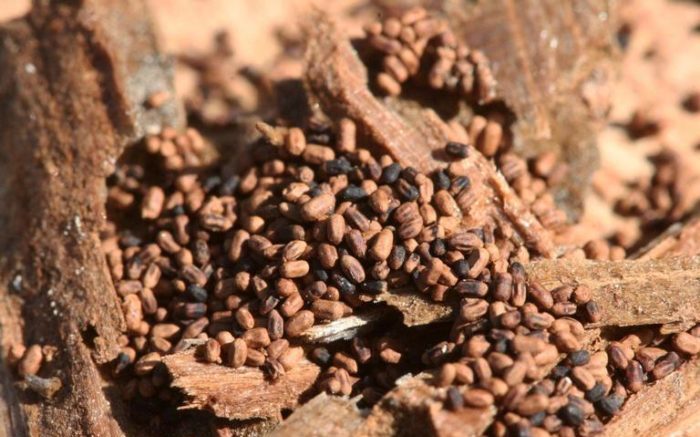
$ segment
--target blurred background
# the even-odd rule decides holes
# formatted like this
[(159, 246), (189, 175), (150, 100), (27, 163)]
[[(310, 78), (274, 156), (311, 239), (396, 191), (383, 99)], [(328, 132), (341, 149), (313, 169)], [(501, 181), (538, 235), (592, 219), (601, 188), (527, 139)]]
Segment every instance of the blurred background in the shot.
[[(593, 189), (587, 197), (585, 211), (580, 228), (594, 231), (610, 238), (627, 229), (639, 229), (639, 222), (643, 217), (619, 215), (612, 206), (624, 198), (649, 188), (638, 185), (651, 182), (655, 171), (654, 157), (668, 149), (696, 175), (700, 174), (700, 112), (688, 110), (688, 97), (700, 92), (700, 6), (697, 1), (663, 0), (610, 0), (621, 9), (617, 38), (620, 45), (620, 68), (612, 89), (608, 122), (598, 135), (597, 144), (601, 154), (601, 166), (593, 178)], [(265, 115), (265, 106), (275, 105), (274, 100), (261, 91), (286, 78), (299, 78), (303, 48), (299, 24), (314, 7), (322, 7), (338, 20), (352, 37), (361, 35), (361, 24), (400, 5), (420, 3), (440, 6), (456, 0), (403, 1), (397, 0), (335, 0), (331, 2), (303, 0), (149, 0), (164, 50), (176, 59), (176, 87), (178, 95), (185, 101), (191, 121), (197, 119), (205, 124), (223, 125), (241, 115)], [(0, 5), (0, 21), (20, 16), (28, 10), (29, 0), (1, 0)], [(224, 94), (220, 99), (202, 91), (208, 86)], [(643, 134), (629, 133), (639, 128)], [(620, 235), (620, 239), (635, 237)]]

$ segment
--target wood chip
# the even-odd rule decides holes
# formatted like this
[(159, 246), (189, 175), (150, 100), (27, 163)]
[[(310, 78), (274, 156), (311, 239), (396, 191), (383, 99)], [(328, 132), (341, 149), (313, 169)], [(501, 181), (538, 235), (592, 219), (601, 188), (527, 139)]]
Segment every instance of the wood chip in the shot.
[(484, 409), (465, 408), (460, 414), (454, 414), (442, 410), (442, 402), (438, 401), (440, 392), (446, 390), (434, 387), (428, 382), (432, 375), (425, 373), (414, 376), (409, 375), (397, 380), (397, 387), (384, 396), (378, 404), (374, 406), (358, 434), (364, 436), (410, 435), (418, 430), (428, 433), (432, 430), (439, 436), (481, 436), (490, 425), (496, 413), (496, 408), (492, 406)]
[(362, 425), (364, 418), (354, 402), (344, 397), (334, 396), (329, 396), (325, 393), (321, 393), (310, 401), (294, 411), (284, 422), (271, 433), (270, 437), (296, 436), (323, 437), (329, 436), (340, 437), (354, 437), (357, 429)]
[(295, 408), (303, 394), (313, 386), (320, 372), (318, 366), (304, 359), (294, 368), (273, 382), (269, 381), (260, 369), (247, 367), (235, 369), (220, 365), (204, 363), (196, 360), (193, 349), (185, 352), (166, 356), (162, 360), (172, 376), (172, 386), (182, 391), (186, 398), (181, 409), (198, 409), (210, 411), (218, 417), (236, 420), (243, 420), (253, 418), (279, 418), (282, 409)]
[(700, 362), (696, 359), (684, 364), (679, 371), (674, 372), (652, 385), (647, 385), (639, 392), (635, 394), (626, 402), (620, 415), (607, 424), (601, 437), (671, 436), (672, 435), (684, 436), (698, 435), (700, 431), (700, 423), (697, 419), (700, 406)]
[(539, 281), (546, 287), (553, 288), (562, 284), (584, 284), (591, 288), (594, 300), (598, 303), (601, 311), (601, 320), (594, 326), (634, 326), (700, 320), (700, 256), (634, 261), (627, 260), (607, 262), (583, 260), (579, 261), (569, 260), (546, 261), (530, 263), (527, 267), (530, 278)]

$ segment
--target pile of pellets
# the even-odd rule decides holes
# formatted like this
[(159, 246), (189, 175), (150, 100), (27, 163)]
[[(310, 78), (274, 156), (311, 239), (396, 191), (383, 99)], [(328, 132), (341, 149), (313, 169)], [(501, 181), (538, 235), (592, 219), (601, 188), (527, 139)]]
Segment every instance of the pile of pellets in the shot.
[[(400, 364), (403, 355), (392, 338), (356, 338), (339, 351), (305, 345), (298, 338), (312, 326), (346, 317), (378, 295), (407, 287), (438, 302), (455, 295), (459, 302), (450, 335), (422, 353), (423, 369), (436, 369), (435, 385), (444, 388), (442, 401), (448, 410), (496, 405), (500, 413), (492, 428), (493, 435), (591, 435), (601, 430), (603, 422), (617, 412), (628, 395), (639, 390), (645, 382), (663, 378), (700, 350), (700, 328), (672, 336), (661, 336), (650, 330), (631, 334), (598, 353), (587, 353), (583, 323), (596, 321), (600, 313), (586, 285), (563, 285), (551, 291), (527, 279), (524, 264), (537, 255), (518, 245), (511, 231), (489, 223), (479, 228), (464, 228), (461, 214), (471, 206), (474, 188), (456, 164), (427, 176), (386, 156), (376, 157), (356, 144), (356, 125), (346, 118), (335, 126), (313, 125), (306, 129), (259, 125), (264, 137), (252, 147), (253, 165), (242, 173), (225, 177), (201, 163), (202, 138), (193, 129), (181, 134), (169, 129), (147, 140), (138, 163), (123, 163), (109, 181), (108, 209), (111, 220), (103, 232), (103, 246), (114, 283), (121, 298), (128, 331), (121, 339), (122, 350), (114, 365), (115, 375), (129, 378), (123, 389), (126, 396), (171, 398), (159, 358), (183, 349), (193, 338), (202, 342), (199, 358), (214, 365), (259, 367), (272, 379), (279, 378), (305, 357), (324, 368), (317, 389), (336, 394), (362, 394), (371, 403), (392, 387), (397, 371), (371, 372), (374, 363)], [(457, 161), (476, 150), (462, 143), (448, 143), (445, 150)]]
[(390, 17), (382, 21), (373, 22), (365, 26), (366, 42), (381, 58), (381, 67), (375, 78), (376, 84), (381, 91), (392, 96), (399, 95), (402, 91), (402, 85), (408, 81), (426, 86), (433, 90), (442, 90), (459, 94), (478, 104), (492, 103), (496, 96), (496, 81), (492, 73), (486, 56), (480, 50), (472, 50), (466, 45), (460, 42), (444, 20), (429, 13), (425, 9), (418, 7), (407, 11), (399, 17)]

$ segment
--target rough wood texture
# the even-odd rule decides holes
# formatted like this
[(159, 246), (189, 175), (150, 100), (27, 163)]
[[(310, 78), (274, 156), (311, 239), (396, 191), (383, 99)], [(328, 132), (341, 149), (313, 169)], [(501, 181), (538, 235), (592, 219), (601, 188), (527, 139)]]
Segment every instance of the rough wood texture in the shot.
[(658, 237), (630, 257), (632, 259), (641, 260), (666, 257), (700, 254), (700, 211), (684, 222), (675, 224), (670, 227)]
[(30, 392), (14, 393), (13, 377), (3, 369), (2, 382), (10, 418), (4, 417), (0, 425), (8, 435), (118, 435), (122, 432), (110, 409), (94, 360), (102, 364), (116, 355), (116, 339), (124, 327), (122, 315), (99, 245), (98, 231), (104, 219), (105, 179), (125, 144), (138, 138), (145, 131), (166, 124), (177, 125), (182, 119), (174, 102), (160, 112), (142, 110), (143, 99), (157, 89), (171, 91), (170, 76), (158, 52), (145, 5), (141, 0), (87, 0), (80, 2), (37, 1), (30, 15), (1, 26), (0, 38), (0, 172), (3, 176), (0, 187), (0, 254), (0, 319), (3, 349), (13, 342), (50, 344), (58, 348), (56, 359), (42, 368), (42, 376), (60, 378), (63, 386), (51, 402), (37, 402), (38, 395)]
[[(305, 80), (312, 99), (317, 101), (326, 113), (335, 117), (348, 117), (356, 121), (362, 132), (400, 162), (426, 172), (446, 165), (440, 159), (441, 152), (448, 138), (445, 126), (432, 110), (412, 111), (410, 120), (390, 109), (373, 96), (367, 87), (367, 72), (346, 36), (342, 34), (328, 17), (319, 12), (307, 29), (309, 39), (306, 56)], [(482, 224), (489, 219), (515, 228), (524, 242), (546, 257), (554, 256), (554, 247), (550, 234), (515, 194), (503, 177), (488, 160), (475, 149), (470, 148), (469, 157), (461, 163), (473, 186), (480, 191), (474, 193), (475, 199), (468, 211), (465, 211), (465, 221), (470, 227)]]
[[(620, 414), (607, 425), (604, 437), (630, 437), (662, 435), (685, 436), (692, 436), (700, 434), (700, 361), (696, 359), (687, 363), (678, 371), (659, 382), (645, 387), (631, 398), (623, 407)], [(674, 224), (658, 238), (640, 251), (639, 259), (651, 259), (672, 256), (698, 257), (700, 253), (700, 221), (696, 216), (682, 224)], [(658, 408), (662, 403), (666, 408)]]
[(322, 392), (304, 405), (296, 410), (278, 427), (271, 433), (269, 437), (286, 437), (297, 436), (320, 437), (332, 436), (337, 437), (354, 437), (357, 430), (362, 424), (364, 419), (353, 401), (343, 397), (329, 396)]
[(366, 436), (414, 436), (419, 429), (421, 435), (430, 436), (458, 436), (474, 437), (482, 435), (491, 423), (496, 411), (495, 407), (480, 409), (467, 408), (457, 415), (441, 411), (443, 406), (437, 399), (441, 390), (431, 385), (427, 381), (431, 376), (425, 373), (414, 376), (407, 376), (397, 381), (397, 387), (392, 390), (374, 407), (357, 435)]
[(547, 287), (553, 288), (562, 284), (585, 284), (593, 290), (593, 298), (599, 305), (601, 312), (601, 320), (594, 326), (636, 326), (648, 324), (660, 324), (681, 321), (700, 320), (700, 256), (695, 256), (645, 260), (647, 261), (626, 261), (607, 262), (562, 260), (531, 263), (527, 268), (530, 278), (537, 280)]
[(315, 325), (301, 334), (300, 339), (307, 343), (328, 343), (340, 340), (349, 340), (361, 333), (365, 332), (381, 321), (385, 321), (391, 312), (387, 307), (374, 307), (362, 311), (350, 316), (346, 317), (324, 324)]
[(598, 167), (598, 154), (595, 145), (595, 132), (606, 115), (609, 107), (609, 96), (616, 71), (611, 60), (614, 51), (613, 36), (616, 12), (615, 3), (607, 0), (577, 0), (562, 2), (555, 0), (483, 0), (476, 2), (461, 0), (445, 1), (446, 16), (460, 38), (472, 47), (483, 51), (491, 62), (492, 71), (498, 83), (497, 94), (516, 117), (512, 126), (515, 150), (529, 157), (546, 150), (555, 151), (571, 167), (566, 181), (554, 195), (572, 217), (580, 214), (583, 204), (583, 197), (590, 184), (591, 173)]
[(437, 322), (449, 320), (454, 312), (454, 307), (453, 302), (434, 302), (427, 297), (420, 294), (415, 288), (395, 290), (377, 296), (376, 300), (380, 302), (384, 302), (400, 311), (402, 315), (402, 321), (405, 326), (410, 327), (424, 325)]
[(204, 363), (196, 360), (194, 349), (164, 357), (163, 361), (172, 376), (172, 386), (182, 391), (186, 398), (183, 409), (201, 409), (210, 411), (219, 417), (237, 420), (256, 418), (280, 418), (282, 409), (294, 408), (306, 391), (312, 388), (320, 372), (319, 367), (305, 360), (300, 361), (298, 365), (275, 381), (270, 381), (259, 368), (243, 367), (236, 369), (220, 365)]
[(700, 405), (700, 366), (696, 360), (687, 363), (679, 370), (650, 386), (647, 386), (628, 400), (624, 406), (621, 414), (606, 425), (605, 430), (602, 436), (609, 437), (668, 436), (672, 435), (683, 436), (697, 435), (699, 422), (697, 420), (697, 410)]

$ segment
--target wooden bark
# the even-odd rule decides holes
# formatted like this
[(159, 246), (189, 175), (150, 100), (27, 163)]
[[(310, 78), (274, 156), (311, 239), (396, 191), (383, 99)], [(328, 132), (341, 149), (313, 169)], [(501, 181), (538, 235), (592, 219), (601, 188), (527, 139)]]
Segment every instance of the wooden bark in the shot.
[(638, 326), (648, 324), (660, 324), (674, 322), (690, 322), (700, 320), (700, 256), (629, 261), (629, 260), (610, 262), (563, 260), (535, 262), (527, 266), (529, 277), (540, 282), (549, 289), (564, 284), (584, 284), (591, 288), (594, 300), (598, 303), (601, 311), (601, 320), (594, 326)]
[(584, 193), (589, 189), (592, 172), (597, 168), (599, 159), (595, 139), (595, 131), (601, 126), (609, 108), (609, 97), (615, 75), (613, 34), (616, 28), (616, 3), (608, 0), (575, 0), (563, 2), (556, 0), (483, 0), (476, 2), (464, 0), (444, 1), (445, 15), (459, 38), (473, 48), (483, 51), (491, 62), (492, 71), (497, 83), (497, 96), (514, 115), (512, 127), (514, 150), (529, 157), (545, 151), (553, 151), (570, 167), (564, 183), (555, 187), (555, 197), (571, 217), (577, 217), (582, 210)]
[(105, 179), (125, 144), (138, 138), (147, 130), (180, 123), (181, 115), (173, 102), (159, 111), (143, 111), (141, 104), (155, 90), (170, 90), (170, 74), (157, 50), (145, 4), (139, 0), (88, 0), (81, 2), (37, 1), (29, 15), (0, 27), (0, 156), (0, 203), (0, 318), (3, 351), (14, 342), (49, 344), (59, 349), (54, 361), (43, 366), (41, 376), (59, 378), (63, 387), (50, 402), (39, 402), (37, 393), (15, 391), (15, 377), (4, 367), (0, 375), (5, 405), (0, 428), (6, 435), (120, 435), (124, 431), (113, 415), (95, 362), (104, 363), (116, 355), (116, 339), (124, 327), (122, 313), (100, 249), (98, 233), (105, 216)]
[(700, 254), (700, 212), (698, 212), (684, 222), (680, 222), (672, 225), (658, 237), (630, 257), (630, 259), (643, 260), (657, 258), (679, 256), (690, 256)]
[[(447, 127), (432, 110), (412, 111), (410, 116), (393, 111), (373, 96), (367, 86), (367, 72), (346, 36), (342, 34), (328, 17), (319, 12), (307, 28), (308, 44), (305, 63), (306, 69), (304, 78), (312, 100), (317, 100), (325, 112), (334, 117), (349, 117), (357, 123), (362, 131), (386, 152), (403, 164), (427, 172), (446, 165), (442, 151), (448, 139)], [(471, 147), (469, 157), (461, 163), (475, 190), (475, 199), (465, 216), (465, 223), (469, 226), (483, 225), (487, 220), (494, 220), (499, 223), (514, 228), (525, 243), (547, 257), (554, 256), (554, 247), (550, 233), (521, 201), (492, 163)]]
[[(680, 370), (659, 381), (652, 385), (645, 386), (641, 391), (633, 395), (624, 405), (620, 414), (607, 425), (603, 436), (608, 437), (630, 437), (660, 435), (692, 436), (700, 433), (700, 361), (696, 358), (684, 364)], [(650, 259), (674, 256), (698, 257), (700, 253), (700, 221), (696, 215), (682, 224), (674, 224), (660, 236), (634, 256), (639, 259)], [(664, 408), (657, 407), (664, 404)]]
[(353, 401), (344, 397), (330, 396), (325, 393), (321, 393), (299, 408), (271, 433), (269, 437), (280, 437), (297, 436), (320, 437), (332, 436), (337, 437), (352, 437), (356, 435), (356, 431), (362, 424), (364, 420), (359, 410)]
[(247, 367), (235, 369), (221, 365), (205, 363), (195, 359), (194, 350), (164, 356), (163, 361), (172, 376), (171, 386), (181, 390), (186, 398), (183, 409), (201, 409), (210, 411), (219, 417), (236, 420), (242, 420), (254, 418), (281, 418), (281, 410), (295, 408), (307, 390), (312, 388), (320, 372), (319, 367), (309, 361), (303, 360), (295, 367), (274, 381), (270, 381), (260, 369)]
[(414, 376), (407, 376), (397, 381), (397, 387), (390, 391), (372, 410), (357, 434), (364, 436), (414, 436), (419, 429), (422, 436), (457, 436), (474, 437), (482, 435), (490, 425), (496, 412), (495, 406), (481, 409), (471, 408), (466, 408), (457, 415), (442, 410), (442, 404), (438, 399), (442, 392), (443, 396), (445, 389), (437, 388), (429, 384), (430, 375), (426, 373)]
[(602, 436), (611, 437), (658, 436), (683, 435), (689, 436), (696, 435), (700, 431), (698, 417), (698, 407), (700, 407), (700, 366), (697, 359), (687, 363), (679, 370), (634, 395), (626, 402), (620, 415), (607, 424)]

